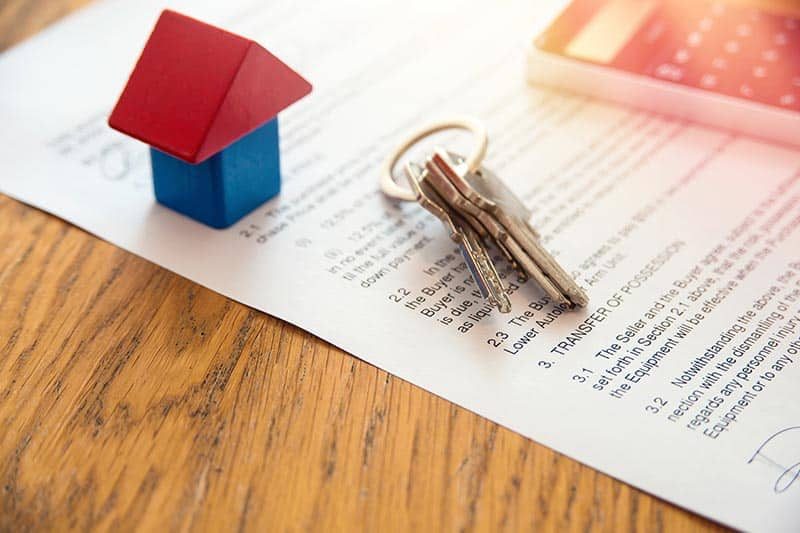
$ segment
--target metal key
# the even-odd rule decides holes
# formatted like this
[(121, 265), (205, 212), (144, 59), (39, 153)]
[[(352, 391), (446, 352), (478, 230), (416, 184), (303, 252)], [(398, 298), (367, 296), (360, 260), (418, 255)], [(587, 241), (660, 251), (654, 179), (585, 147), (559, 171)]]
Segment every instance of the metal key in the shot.
[(437, 150), (427, 163), (432, 185), (454, 209), (468, 213), (480, 222), (494, 239), (505, 246), (521, 266), (543, 289), (555, 302), (575, 306), (585, 306), (588, 302), (588, 296), (563, 269), (541, 244), (538, 235), (528, 222), (531, 213), (494, 174), (483, 167), (474, 173), (465, 172), (463, 168), (458, 168), (458, 162), (464, 160), (460, 156)]
[(467, 266), (482, 295), (486, 299), (502, 313), (508, 313), (511, 309), (511, 303), (504, 286), (477, 231), (447, 204), (425, 180), (427, 170), (411, 162), (406, 165), (406, 173), (410, 186), (417, 196), (419, 203), (443, 222), (452, 240), (458, 244)]
[(529, 223), (530, 213), (511, 191), (507, 189), (493, 173), (484, 167), (473, 173), (458, 172), (452, 165), (452, 158), (446, 153), (438, 149), (432, 158), (435, 163), (443, 167), (455, 185), (464, 196), (480, 208), (492, 214), (518, 242), (546, 275), (551, 279), (572, 306), (585, 306), (588, 302), (588, 296), (540, 243), (538, 235)]
[(498, 245), (505, 247), (515, 259), (518, 266), (533, 278), (551, 298), (556, 303), (569, 305), (569, 301), (552, 281), (546, 275), (532, 258), (527, 255), (523, 248), (489, 212), (479, 208), (463, 196), (438, 165), (429, 160), (426, 164), (427, 176), (432, 187), (449, 205), (455, 211), (469, 215), (471, 220), (477, 221)]
[[(479, 207), (488, 210), (493, 213), (499, 208), (523, 221), (531, 233), (539, 240), (539, 235), (535, 228), (528, 223), (532, 216), (531, 212), (509, 188), (491, 172), (483, 168), (474, 173), (470, 173), (462, 166), (466, 163), (464, 157), (450, 151), (444, 152), (439, 150), (434, 154), (438, 160), (445, 159), (454, 166), (457, 176), (463, 178), (454, 183), (461, 193)], [(479, 195), (473, 195), (470, 188), (474, 189)], [(446, 152), (446, 157), (441, 155)]]

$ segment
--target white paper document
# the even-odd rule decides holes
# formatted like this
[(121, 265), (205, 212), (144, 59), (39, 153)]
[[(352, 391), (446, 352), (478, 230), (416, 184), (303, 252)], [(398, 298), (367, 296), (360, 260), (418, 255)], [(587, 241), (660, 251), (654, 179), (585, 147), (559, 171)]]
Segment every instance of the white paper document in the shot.
[[(55, 214), (119, 246), (223, 294), (295, 324), (385, 370), (624, 481), (730, 526), (757, 531), (800, 531), (800, 233), (800, 151), (587, 99), (527, 86), (524, 81), (524, 43), (560, 6), (549, 2), (319, 2), (300, 5), (292, 1), (171, 2), (170, 7), (257, 40), (312, 82), (315, 92), (280, 115), (283, 193), (226, 231), (210, 229), (154, 203), (146, 146), (110, 130), (105, 122), (162, 7), (154, 1), (112, 0), (95, 4), (0, 57), (0, 191)], [(413, 127), (454, 114), (471, 114), (488, 122), (490, 141), (487, 164), (529, 205), (545, 244), (586, 289), (592, 301), (586, 310), (568, 311), (550, 304), (539, 289), (498, 263), (513, 299), (513, 313), (504, 316), (485, 304), (441, 224), (416, 204), (398, 205), (381, 196), (377, 170), (386, 153)], [(439, 141), (468, 147), (468, 137), (452, 133)]]

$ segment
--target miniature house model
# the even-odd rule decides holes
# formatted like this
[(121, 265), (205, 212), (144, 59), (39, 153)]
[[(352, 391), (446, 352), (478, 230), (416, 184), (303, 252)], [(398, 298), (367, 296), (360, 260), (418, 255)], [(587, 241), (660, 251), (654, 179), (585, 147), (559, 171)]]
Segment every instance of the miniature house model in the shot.
[(257, 43), (167, 9), (162, 13), (109, 120), (110, 126), (150, 145), (155, 195), (160, 203), (215, 228), (226, 228), (280, 191), (280, 167), (277, 113), (312, 91), (309, 83)]

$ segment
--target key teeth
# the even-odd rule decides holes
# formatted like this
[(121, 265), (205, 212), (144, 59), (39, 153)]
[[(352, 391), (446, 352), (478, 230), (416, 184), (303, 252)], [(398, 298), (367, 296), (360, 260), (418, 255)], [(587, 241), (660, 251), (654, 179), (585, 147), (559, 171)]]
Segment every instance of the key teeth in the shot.
[(588, 305), (589, 301), (588, 295), (579, 286), (573, 290), (562, 290), (560, 295), (564, 301), (555, 303), (562, 303), (568, 306), (570, 309), (583, 308)]
[(495, 304), (498, 309), (500, 313), (505, 314), (510, 313), (511, 309), (511, 304), (510, 302), (507, 298), (502, 301), (495, 302)]
[(562, 303), (568, 305), (570, 309), (583, 308), (587, 306), (589, 302), (588, 294), (579, 286), (576, 283), (574, 287), (561, 287), (553, 278), (547, 277), (559, 291), (562, 301), (557, 303)]
[(572, 308), (578, 307), (583, 308), (587, 306), (589, 302), (589, 297), (583, 290), (579, 290), (574, 293), (569, 295), (570, 302)]

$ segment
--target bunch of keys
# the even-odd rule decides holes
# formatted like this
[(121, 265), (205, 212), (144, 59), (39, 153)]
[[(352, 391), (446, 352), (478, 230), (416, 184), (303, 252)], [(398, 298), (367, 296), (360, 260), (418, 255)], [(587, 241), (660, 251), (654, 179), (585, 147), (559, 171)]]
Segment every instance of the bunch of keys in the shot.
[[(433, 124), (421, 130), (401, 144), (385, 161), (381, 177), (381, 188), (387, 196), (400, 200), (417, 202), (442, 221), (452, 240), (457, 243), (474, 280), (482, 295), (503, 314), (511, 311), (511, 302), (484, 243), (492, 242), (517, 271), (535, 281), (556, 304), (564, 304), (570, 307), (585, 306), (588, 302), (588, 296), (541, 244), (538, 234), (530, 224), (531, 213), (517, 197), (491, 172), (481, 165), (488, 143), (486, 129), (474, 119), (461, 118)], [(392, 172), (394, 167), (404, 153), (420, 140), (437, 132), (452, 128), (469, 130), (475, 134), (479, 142), (468, 158), (438, 148), (422, 165), (412, 162), (406, 163), (405, 172), (410, 188), (401, 187), (394, 180)]]

